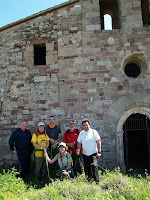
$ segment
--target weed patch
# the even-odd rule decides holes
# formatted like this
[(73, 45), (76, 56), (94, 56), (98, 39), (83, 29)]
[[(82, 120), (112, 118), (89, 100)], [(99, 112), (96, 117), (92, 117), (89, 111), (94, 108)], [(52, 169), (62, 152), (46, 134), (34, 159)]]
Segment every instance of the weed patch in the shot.
[(27, 178), (25, 182), (21, 178), (17, 178), (18, 173), (14, 168), (13, 170), (3, 171), (0, 175), (0, 199), (3, 200), (5, 199), (10, 200), (100, 200), (98, 199), (105, 200), (112, 200), (118, 199), (122, 200), (124, 199), (131, 200), (135, 199), (137, 200), (146, 199), (150, 199), (150, 177), (147, 173), (145, 177), (143, 177), (140, 175), (135, 177), (122, 174), (118, 168), (113, 171), (106, 170), (101, 176), (101, 171), (99, 171), (100, 179), (99, 185), (94, 182), (89, 183), (84, 175), (78, 177), (73, 179), (64, 179), (62, 182), (58, 179), (51, 179), (50, 184), (48, 178), (43, 179), (39, 180), (31, 176)]

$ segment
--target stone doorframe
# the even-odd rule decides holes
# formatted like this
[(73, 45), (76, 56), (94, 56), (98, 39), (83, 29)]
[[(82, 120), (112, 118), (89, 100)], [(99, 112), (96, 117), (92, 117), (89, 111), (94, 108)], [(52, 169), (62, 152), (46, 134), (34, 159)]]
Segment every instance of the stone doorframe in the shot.
[(123, 114), (118, 123), (117, 127), (116, 144), (117, 152), (116, 150), (117, 154), (116, 156), (117, 158), (117, 166), (120, 166), (122, 171), (122, 172), (126, 172), (126, 168), (124, 158), (124, 151), (123, 134), (123, 126), (129, 116), (133, 114), (142, 114), (146, 116), (150, 119), (150, 108), (145, 107), (141, 106), (136, 106), (138, 107), (135, 107), (131, 109), (130, 109)]
[(126, 95), (121, 97), (116, 101), (112, 103), (106, 113), (104, 119), (104, 129), (106, 133), (107, 133), (109, 137), (112, 136), (115, 140), (115, 144), (113, 144), (115, 148), (115, 152), (113, 150), (114, 155), (116, 159), (112, 161), (115, 165), (116, 167), (119, 166), (123, 172), (126, 172), (126, 168), (124, 160), (124, 153), (123, 134), (123, 126), (128, 117), (132, 114), (137, 113), (145, 115), (150, 119), (150, 95), (146, 93), (142, 92), (144, 93), (134, 93)]

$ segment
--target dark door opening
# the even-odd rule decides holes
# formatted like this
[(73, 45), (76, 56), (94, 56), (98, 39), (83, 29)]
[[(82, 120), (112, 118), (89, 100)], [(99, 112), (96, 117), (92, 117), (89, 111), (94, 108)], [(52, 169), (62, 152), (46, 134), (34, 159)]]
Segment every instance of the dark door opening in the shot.
[(142, 174), (140, 173), (142, 173), (146, 170), (144, 169), (148, 169), (148, 152), (147, 135), (147, 131), (145, 130), (132, 130), (127, 132), (128, 136), (128, 168), (134, 170), (134, 172)]
[(125, 159), (126, 169), (127, 172), (131, 170), (131, 172), (139, 174), (143, 174), (145, 171), (145, 169), (150, 170), (150, 144), (150, 121), (145, 115), (139, 114), (132, 114), (126, 121), (123, 128), (124, 128), (124, 134), (123, 138), (124, 142), (124, 155)]

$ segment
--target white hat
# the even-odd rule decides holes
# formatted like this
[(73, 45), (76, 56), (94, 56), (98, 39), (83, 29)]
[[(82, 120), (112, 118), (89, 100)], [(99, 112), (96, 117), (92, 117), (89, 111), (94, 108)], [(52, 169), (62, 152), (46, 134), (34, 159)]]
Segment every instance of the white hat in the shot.
[(46, 125), (42, 122), (39, 122), (38, 124), (38, 128), (40, 126), (44, 126)]
[(60, 143), (59, 144), (59, 148), (61, 146), (66, 147), (66, 143), (62, 142)]
[(76, 121), (73, 120), (69, 121), (69, 123), (65, 126), (69, 126), (71, 124), (75, 124), (75, 122)]

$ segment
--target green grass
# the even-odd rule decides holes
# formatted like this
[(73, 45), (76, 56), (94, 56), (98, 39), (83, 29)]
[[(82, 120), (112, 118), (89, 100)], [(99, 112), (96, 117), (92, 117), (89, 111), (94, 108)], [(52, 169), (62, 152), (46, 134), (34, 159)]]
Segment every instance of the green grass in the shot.
[(31, 176), (26, 178), (25, 182), (21, 179), (16, 177), (17, 173), (15, 169), (11, 170), (6, 170), (0, 173), (0, 200), (60, 200), (114, 200), (112, 199), (122, 200), (126, 199), (133, 200), (141, 200), (150, 199), (150, 177), (147, 173), (145, 177), (140, 176), (142, 175), (134, 176), (130, 176), (122, 174), (119, 169), (112, 171), (107, 170), (102, 176), (99, 170), (100, 177), (100, 181), (98, 185), (93, 182), (89, 183), (86, 179), (84, 175), (78, 177), (70, 180), (66, 179), (62, 181), (58, 179), (51, 179), (51, 183), (49, 183), (48, 178), (43, 179), (39, 180), (36, 179)]

